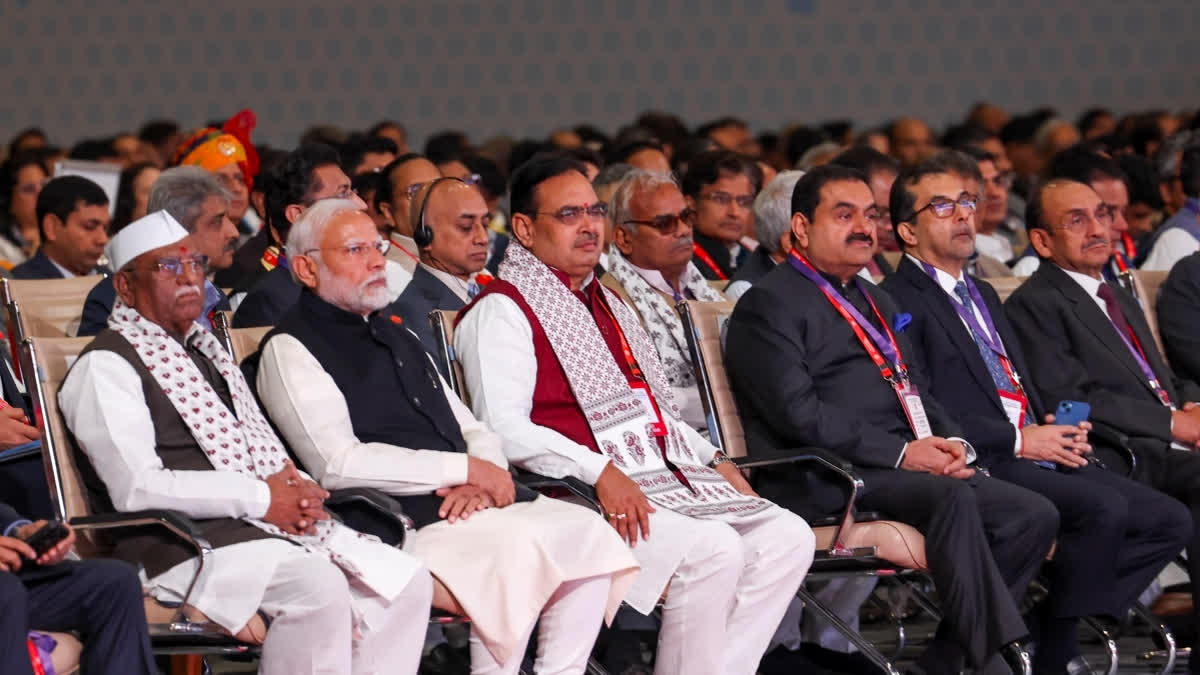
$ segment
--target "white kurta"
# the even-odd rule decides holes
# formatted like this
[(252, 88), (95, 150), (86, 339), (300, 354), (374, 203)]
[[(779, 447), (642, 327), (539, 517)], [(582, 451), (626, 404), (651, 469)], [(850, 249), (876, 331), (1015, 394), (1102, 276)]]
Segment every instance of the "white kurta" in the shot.
[[(166, 469), (156, 451), (154, 421), (146, 404), (139, 375), (124, 358), (110, 351), (93, 351), (81, 357), (67, 376), (58, 397), (65, 421), (107, 489), (116, 510), (173, 509), (197, 519), (223, 518), (263, 518), (270, 504), (270, 490), (265, 482), (248, 475), (229, 471), (174, 471)], [(194, 598), (194, 605), (232, 633), (242, 628), (258, 608), (277, 565), (288, 556), (303, 554), (303, 549), (281, 540), (279, 544), (252, 542), (216, 550), (207, 573), (215, 582), (202, 584)], [(387, 545), (354, 539), (354, 547), (370, 546), (370, 558), (355, 559), (364, 565), (363, 573), (389, 590), (384, 597), (395, 597), (422, 566), (415, 558)], [(150, 580), (152, 592), (161, 580), (176, 580), (182, 567), (194, 565), (187, 561)], [(167, 583), (162, 590), (177, 594), (177, 584)], [(229, 593), (231, 580), (236, 580), (236, 593)]]
[[(480, 512), (457, 522), (441, 521), (422, 528), (411, 537), (406, 549), (416, 555), (449, 588), (472, 619), (476, 631), (498, 661), (504, 662), (555, 590), (564, 582), (602, 575), (613, 576), (606, 614), (609, 621), (635, 579), (638, 563), (605, 520), (585, 508), (545, 498), (532, 501)], [(289, 335), (278, 335), (263, 348), (256, 387), (266, 410), (297, 456), (327, 489), (371, 486), (395, 495), (416, 495), (467, 483), (468, 454), (507, 468), (502, 438), (473, 416), (442, 380), (441, 384), (467, 445), (467, 454), (400, 447), (383, 443), (363, 443), (355, 436), (346, 400), (333, 378), (298, 340)]]

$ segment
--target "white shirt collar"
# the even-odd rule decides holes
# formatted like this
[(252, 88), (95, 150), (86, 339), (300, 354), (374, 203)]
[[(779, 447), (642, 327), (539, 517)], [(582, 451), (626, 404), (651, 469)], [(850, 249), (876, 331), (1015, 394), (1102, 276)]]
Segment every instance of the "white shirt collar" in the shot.
[[(646, 269), (638, 267), (630, 262), (630, 266), (649, 284), (656, 290), (673, 297), (676, 293), (659, 270)], [(686, 293), (686, 288), (681, 277), (679, 281), (680, 294)]]
[(468, 290), (470, 282), (448, 273), (442, 270), (434, 268), (421, 262), (420, 266), (440, 281), (465, 303), (470, 301)]
[(1060, 266), (1058, 267), (1077, 283), (1092, 297), (1098, 298), (1098, 290), (1103, 282), (1101, 279), (1094, 278), (1084, 274), (1066, 269)]
[[(948, 273), (934, 266), (931, 266), (935, 273), (934, 279), (944, 291), (956, 300), (959, 299), (954, 289), (958, 283), (963, 281), (963, 274), (960, 270), (959, 276), (955, 278)], [(911, 254), (904, 254), (915, 264), (924, 269), (924, 263)]]

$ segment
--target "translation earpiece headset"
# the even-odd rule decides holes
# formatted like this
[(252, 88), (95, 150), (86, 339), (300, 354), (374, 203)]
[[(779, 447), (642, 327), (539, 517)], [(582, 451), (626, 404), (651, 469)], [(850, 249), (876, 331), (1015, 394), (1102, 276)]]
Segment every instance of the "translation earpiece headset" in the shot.
[(417, 212), (413, 232), (413, 239), (418, 249), (424, 249), (429, 247), (434, 239), (434, 232), (425, 222), (425, 217), (427, 206), (438, 184), (447, 181), (456, 181), (465, 184), (459, 177), (440, 177), (432, 182), (428, 188)]

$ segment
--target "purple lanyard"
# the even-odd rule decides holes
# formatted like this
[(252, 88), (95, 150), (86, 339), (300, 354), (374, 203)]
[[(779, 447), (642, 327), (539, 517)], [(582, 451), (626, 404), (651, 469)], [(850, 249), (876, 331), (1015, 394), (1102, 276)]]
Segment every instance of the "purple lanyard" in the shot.
[[(787, 258), (789, 263), (804, 276), (818, 286), (830, 301), (835, 303), (855, 321), (894, 368), (901, 374), (906, 372), (902, 359), (892, 341), (886, 338), (847, 300), (818, 272), (793, 252)], [(863, 286), (861, 279), (855, 276), (854, 281), (869, 303), (874, 306), (873, 302)]]
[[(1110, 317), (1109, 319), (1115, 330), (1125, 344), (1128, 350), (1137, 363), (1153, 393), (1159, 397), (1163, 405), (1175, 409), (1170, 397), (1159, 381), (1157, 376), (1149, 365), (1140, 348), (1133, 343), (1128, 336)], [(1106, 310), (1104, 315), (1108, 316)]]
[[(976, 286), (969, 275), (964, 274), (964, 282), (972, 302), (982, 316), (987, 328), (986, 332), (980, 325), (976, 314), (962, 304), (959, 298), (952, 294), (952, 305), (960, 318), (964, 322), (983, 339), (986, 344), (997, 354), (1007, 360), (1007, 355), (989, 312)], [(935, 268), (927, 262), (921, 261), (921, 265), (927, 274), (938, 284), (938, 278)]]

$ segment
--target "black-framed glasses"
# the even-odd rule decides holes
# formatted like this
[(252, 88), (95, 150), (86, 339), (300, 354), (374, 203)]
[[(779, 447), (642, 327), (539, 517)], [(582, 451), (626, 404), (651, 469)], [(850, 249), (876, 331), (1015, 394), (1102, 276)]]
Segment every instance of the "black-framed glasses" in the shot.
[(697, 212), (691, 208), (686, 208), (677, 214), (662, 214), (650, 219), (627, 219), (621, 224), (633, 224), (649, 226), (667, 236), (675, 234), (682, 223), (694, 228), (697, 221)]
[(577, 226), (582, 224), (585, 219), (599, 220), (605, 218), (608, 213), (608, 204), (604, 202), (595, 202), (597, 203), (574, 206), (564, 206), (553, 212), (536, 212), (536, 215), (548, 215), (568, 226)]
[(191, 256), (167, 256), (159, 258), (146, 268), (151, 273), (171, 277), (178, 277), (186, 269), (190, 272), (195, 272), (203, 275), (207, 273), (209, 258), (202, 254), (195, 254)]
[(969, 212), (974, 212), (977, 207), (977, 199), (973, 196), (961, 196), (957, 199), (951, 199), (943, 197), (934, 197), (924, 207), (917, 209), (913, 212), (913, 217), (926, 210), (930, 210), (937, 218), (945, 218), (949, 217), (953, 214), (956, 207), (960, 207)]
[(1092, 214), (1084, 209), (1074, 209), (1068, 212), (1059, 224), (1060, 228), (1074, 234), (1079, 234), (1085, 232), (1090, 223), (1094, 221), (1106, 228), (1111, 228), (1115, 218), (1115, 210), (1112, 206), (1101, 203)]
[(353, 258), (359, 259), (364, 258), (373, 250), (377, 251), (382, 255), (386, 255), (389, 249), (391, 244), (390, 240), (381, 238), (371, 242), (354, 242), (340, 246), (315, 248), (303, 250), (303, 255), (307, 255), (313, 252), (320, 251), (340, 251)]
[(700, 196), (701, 199), (710, 201), (721, 207), (727, 207), (735, 202), (740, 208), (747, 209), (752, 208), (755, 197), (753, 194), (749, 195), (739, 195), (735, 196), (723, 191), (717, 191)]

